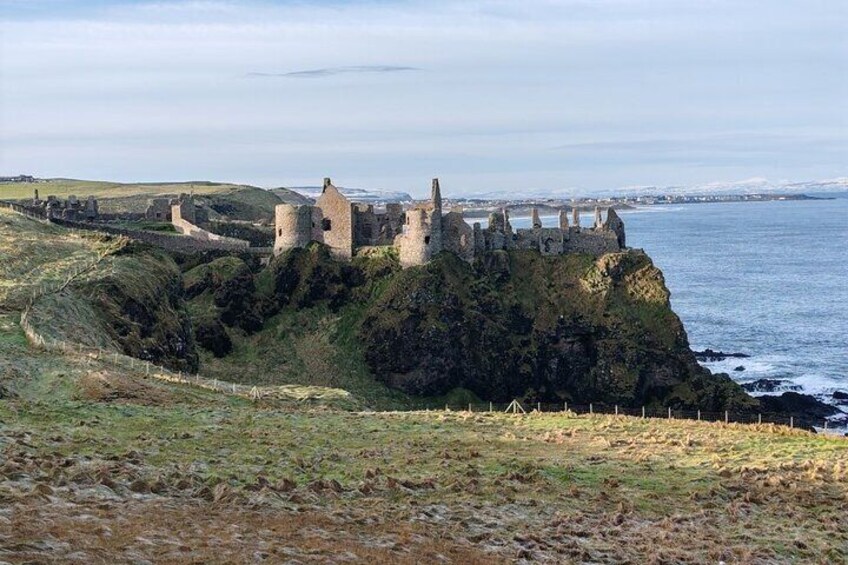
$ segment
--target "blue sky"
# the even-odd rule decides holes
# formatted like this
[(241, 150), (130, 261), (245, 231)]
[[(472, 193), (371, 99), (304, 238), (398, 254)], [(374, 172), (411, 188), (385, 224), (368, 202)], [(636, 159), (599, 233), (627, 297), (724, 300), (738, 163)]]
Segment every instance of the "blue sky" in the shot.
[(775, 182), (848, 177), (848, 1), (597, 0), (300, 2), (0, 0), (0, 172), (131, 181), (214, 179), (270, 186), (318, 184), (325, 175), (344, 185), (427, 193), (430, 177), (438, 176), (449, 193), (533, 190), (583, 194), (630, 186), (694, 185), (762, 177)]

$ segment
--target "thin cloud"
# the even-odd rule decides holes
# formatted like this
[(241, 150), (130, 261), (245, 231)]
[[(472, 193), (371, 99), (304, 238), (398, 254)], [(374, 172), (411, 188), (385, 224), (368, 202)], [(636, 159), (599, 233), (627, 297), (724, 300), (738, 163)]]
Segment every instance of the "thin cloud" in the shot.
[(399, 72), (420, 71), (420, 68), (408, 66), (376, 65), (367, 65), (363, 66), (355, 66), (333, 67), (303, 70), (283, 73), (250, 72), (247, 76), (256, 77), (309, 78), (320, 78), (332, 76), (340, 74), (357, 73), (390, 73)]

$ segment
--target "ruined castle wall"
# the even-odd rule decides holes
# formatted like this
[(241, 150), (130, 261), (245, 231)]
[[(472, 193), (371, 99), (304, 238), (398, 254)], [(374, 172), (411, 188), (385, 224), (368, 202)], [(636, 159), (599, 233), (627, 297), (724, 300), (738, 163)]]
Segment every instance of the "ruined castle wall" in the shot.
[(172, 205), (171, 210), (171, 214), (172, 220), (177, 217), (192, 224), (196, 224), (197, 222), (194, 202), (192, 197), (182, 194), (177, 203)]
[(241, 243), (231, 244), (232, 238), (222, 238), (222, 240), (204, 240), (143, 230), (136, 230), (106, 225), (99, 223), (84, 222), (65, 220), (58, 218), (51, 218), (51, 222), (62, 226), (124, 236), (156, 246), (173, 252), (188, 253), (195, 253), (213, 250), (240, 251), (254, 251), (245, 246), (248, 242), (240, 240), (234, 240)]
[(621, 250), (616, 234), (613, 231), (605, 230), (581, 229), (572, 227), (569, 231), (569, 237), (565, 242), (563, 249), (563, 253), (580, 253), (596, 255), (600, 255), (606, 253), (616, 252)]
[(534, 229), (519, 229), (516, 233), (515, 247), (518, 249), (530, 249), (537, 250), (544, 255), (558, 255), (563, 253), (565, 241), (565, 236), (563, 230), (556, 228), (538, 228)]
[[(248, 241), (236, 239), (218, 235), (203, 229), (184, 218), (182, 214), (187, 207), (185, 202), (173, 205), (171, 214), (172, 216), (171, 223), (177, 230), (184, 235), (197, 240), (202, 241), (218, 242), (234, 248), (246, 248), (250, 246)], [(193, 213), (194, 204), (189, 202), (191, 208)], [(195, 217), (192, 213), (190, 217)]]
[(380, 237), (381, 224), (385, 221), (384, 215), (375, 214), (373, 205), (366, 205), (358, 204), (354, 206), (354, 247), (379, 245), (378, 241)]
[(609, 230), (616, 234), (619, 245), (622, 249), (626, 247), (626, 240), (624, 223), (615, 211), (614, 209), (610, 208), (607, 213), (607, 218), (603, 225), (604, 229)]
[(155, 198), (150, 201), (145, 213), (145, 217), (150, 220), (169, 221), (171, 220), (171, 199), (167, 198)]
[(293, 248), (303, 248), (313, 239), (313, 207), (308, 205), (298, 206), (287, 204), (280, 204), (275, 207), (275, 232), (274, 253), (278, 254)]
[(317, 200), (316, 206), (320, 208), (323, 216), (321, 226), (323, 242), (330, 247), (334, 255), (342, 259), (349, 259), (353, 257), (355, 220), (352, 202), (345, 197), (327, 179), (323, 193)]
[(450, 212), (442, 217), (442, 248), (454, 253), (463, 259), (470, 262), (474, 259), (476, 246), (475, 234), (474, 230), (464, 219), (461, 213), (455, 212)]

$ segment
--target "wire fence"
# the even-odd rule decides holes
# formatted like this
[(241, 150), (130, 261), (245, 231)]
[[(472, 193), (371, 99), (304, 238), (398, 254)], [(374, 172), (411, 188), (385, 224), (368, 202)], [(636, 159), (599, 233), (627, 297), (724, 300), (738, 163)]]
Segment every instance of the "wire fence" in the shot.
[(542, 413), (566, 413), (577, 416), (588, 416), (597, 415), (631, 417), (646, 419), (689, 420), (730, 424), (746, 424), (750, 425), (771, 424), (794, 428), (802, 426), (813, 426), (817, 431), (831, 433), (845, 432), (826, 419), (815, 421), (811, 418), (798, 419), (794, 416), (781, 413), (765, 412), (758, 413), (727, 410), (721, 411), (686, 410), (667, 407), (651, 406), (629, 407), (603, 403), (582, 404), (565, 402), (559, 403), (522, 403), (517, 400), (508, 403), (495, 403), (491, 402), (459, 404), (455, 403), (427, 406), (426, 410), (460, 411), (473, 413), (478, 412), (502, 412), (515, 414)]

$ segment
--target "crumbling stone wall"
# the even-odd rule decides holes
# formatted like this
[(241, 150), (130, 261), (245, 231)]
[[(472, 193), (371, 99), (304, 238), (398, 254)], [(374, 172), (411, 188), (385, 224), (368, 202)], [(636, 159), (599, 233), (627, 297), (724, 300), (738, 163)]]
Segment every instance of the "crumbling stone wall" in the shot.
[(171, 207), (174, 202), (169, 198), (155, 198), (148, 201), (148, 206), (145, 212), (145, 217), (150, 220), (167, 221), (171, 221)]
[(193, 198), (189, 197), (185, 198), (181, 197), (179, 202), (171, 206), (171, 223), (178, 231), (184, 235), (197, 240), (221, 242), (234, 248), (240, 248), (247, 249), (250, 245), (248, 241), (225, 237), (215, 234), (196, 225), (192, 220), (196, 221), (195, 206)]
[(120, 228), (104, 224), (65, 220), (58, 218), (50, 218), (51, 222), (65, 227), (82, 229), (116, 235), (121, 235), (171, 251), (185, 253), (194, 253), (212, 250), (241, 251), (257, 251), (253, 249), (247, 249), (241, 240), (234, 240), (241, 243), (232, 243), (232, 238), (223, 238), (219, 240), (204, 240), (165, 234), (158, 232)]
[(442, 217), (442, 237), (443, 249), (454, 253), (463, 259), (470, 262), (474, 259), (477, 250), (474, 228), (467, 223), (464, 219), (461, 212), (456, 211), (452, 211)]
[(323, 192), (317, 200), (316, 205), (322, 212), (321, 229), (323, 242), (330, 247), (333, 254), (341, 259), (349, 259), (353, 257), (354, 243), (354, 219), (353, 204), (333, 186), (330, 178), (325, 178)]
[(354, 247), (393, 245), (396, 236), (402, 232), (403, 220), (403, 214), (402, 207), (398, 204), (389, 204), (385, 212), (375, 212), (374, 205), (356, 204), (354, 208)]

